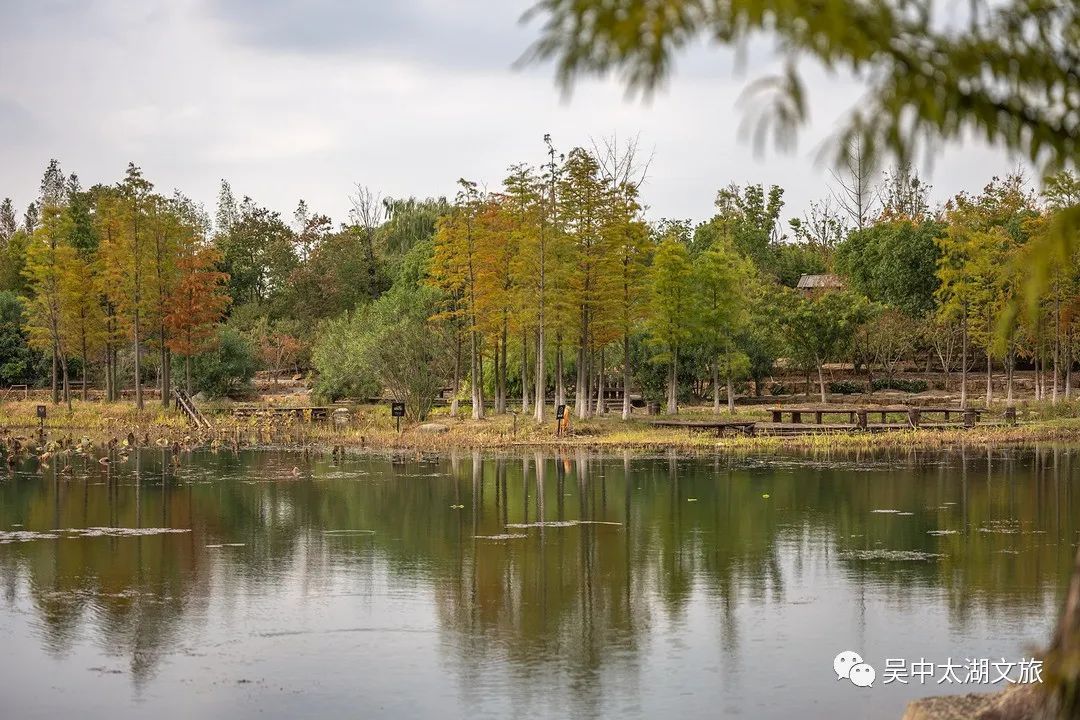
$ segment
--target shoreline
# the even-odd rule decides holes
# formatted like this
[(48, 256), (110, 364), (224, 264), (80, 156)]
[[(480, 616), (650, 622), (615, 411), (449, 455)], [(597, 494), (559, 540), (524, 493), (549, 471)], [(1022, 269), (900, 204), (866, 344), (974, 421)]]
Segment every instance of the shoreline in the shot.
[[(969, 428), (892, 430), (887, 432), (835, 431), (798, 435), (716, 436), (715, 432), (655, 427), (642, 420), (623, 421), (618, 417), (603, 417), (573, 422), (570, 435), (555, 435), (553, 419), (538, 427), (530, 420), (505, 414), (476, 420), (435, 416), (429, 420), (427, 432), (418, 424), (403, 428), (399, 435), (386, 408), (369, 406), (356, 413), (347, 426), (260, 417), (239, 418), (225, 413), (212, 414), (213, 432), (196, 432), (179, 412), (155, 408), (137, 412), (129, 404), (75, 403), (70, 414), (64, 406), (48, 406), (45, 430), (48, 441), (90, 439), (105, 442), (134, 435), (138, 444), (179, 443), (184, 446), (260, 447), (267, 449), (309, 449), (347, 454), (383, 451), (441, 452), (453, 449), (520, 450), (555, 448), (699, 452), (762, 452), (832, 450), (868, 451), (890, 449), (932, 450), (936, 449), (1018, 447), (1041, 442), (1064, 442), (1080, 440), (1080, 417), (1066, 417), (1030, 420), (1011, 426), (990, 423)], [(32, 402), (9, 402), (0, 407), (0, 435), (34, 439), (40, 427), (33, 419), (36, 405)], [(734, 417), (747, 420), (764, 420), (764, 414), (751, 411)]]

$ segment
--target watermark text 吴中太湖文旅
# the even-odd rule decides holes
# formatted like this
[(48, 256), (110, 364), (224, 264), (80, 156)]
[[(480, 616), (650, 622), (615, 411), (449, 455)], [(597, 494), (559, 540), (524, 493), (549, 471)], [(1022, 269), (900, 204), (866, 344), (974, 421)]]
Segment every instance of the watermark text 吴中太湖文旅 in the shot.
[[(1035, 658), (1023, 658), (1016, 660), (981, 658), (948, 658), (943, 662), (937, 662), (921, 657), (917, 660), (898, 658), (885, 658), (881, 684), (950, 684), (995, 685), (1000, 683), (1015, 684), (1033, 684), (1042, 682), (1042, 661)], [(833, 667), (838, 680), (846, 679), (858, 687), (872, 687), (877, 675), (875, 668), (868, 663), (856, 652), (848, 650), (835, 655)]]

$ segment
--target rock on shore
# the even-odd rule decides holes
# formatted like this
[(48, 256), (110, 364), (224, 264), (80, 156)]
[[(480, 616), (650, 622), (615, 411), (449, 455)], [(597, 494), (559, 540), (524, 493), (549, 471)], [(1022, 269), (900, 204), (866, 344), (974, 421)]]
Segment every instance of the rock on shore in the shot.
[(1042, 696), (1038, 685), (1016, 685), (998, 693), (932, 697), (912, 702), (908, 706), (902, 720), (1040, 720), (1042, 716), (1040, 712)]

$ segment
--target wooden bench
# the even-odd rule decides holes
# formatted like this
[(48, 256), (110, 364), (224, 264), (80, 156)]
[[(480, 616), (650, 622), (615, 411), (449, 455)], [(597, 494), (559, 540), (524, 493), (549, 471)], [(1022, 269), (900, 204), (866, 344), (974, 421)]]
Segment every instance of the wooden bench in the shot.
[(727, 420), (702, 421), (694, 420), (656, 420), (649, 423), (656, 427), (686, 428), (691, 433), (695, 430), (717, 430), (717, 437), (722, 437), (726, 430), (731, 430), (733, 433), (754, 436), (757, 423), (753, 421)]

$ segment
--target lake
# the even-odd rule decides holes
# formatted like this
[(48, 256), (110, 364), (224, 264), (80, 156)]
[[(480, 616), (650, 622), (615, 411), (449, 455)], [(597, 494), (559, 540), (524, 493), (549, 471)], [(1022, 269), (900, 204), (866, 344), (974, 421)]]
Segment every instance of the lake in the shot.
[[(639, 454), (543, 453), (348, 458), (340, 461), (297, 453), (143, 450), (105, 465), (86, 457), (54, 458), (46, 468), (34, 460), (0, 471), (0, 712), (4, 718), (549, 718), (899, 718), (908, 700), (927, 695), (1001, 689), (998, 685), (937, 681), (942, 672), (885, 683), (885, 662), (1019, 661), (1048, 639), (1080, 537), (1080, 463), (1068, 448), (1047, 446), (1033, 450), (699, 458)], [(856, 651), (877, 673), (871, 688), (837, 679), (832, 660), (841, 651)]]

